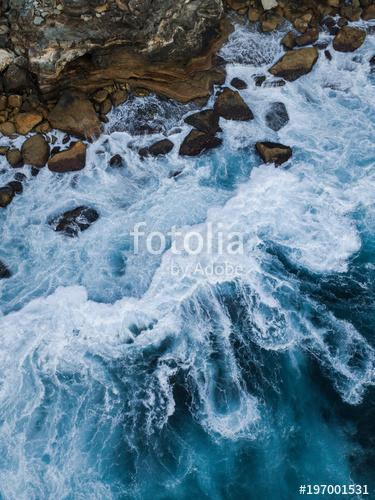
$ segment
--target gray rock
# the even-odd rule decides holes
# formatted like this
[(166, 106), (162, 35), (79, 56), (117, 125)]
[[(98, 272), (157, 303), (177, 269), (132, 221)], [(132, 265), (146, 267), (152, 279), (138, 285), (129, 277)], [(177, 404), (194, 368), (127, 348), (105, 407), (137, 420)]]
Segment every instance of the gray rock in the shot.
[(265, 118), (266, 123), (268, 127), (275, 131), (278, 131), (286, 125), (289, 121), (289, 116), (286, 108), (284, 103), (280, 102), (273, 102), (270, 106), (266, 113)]

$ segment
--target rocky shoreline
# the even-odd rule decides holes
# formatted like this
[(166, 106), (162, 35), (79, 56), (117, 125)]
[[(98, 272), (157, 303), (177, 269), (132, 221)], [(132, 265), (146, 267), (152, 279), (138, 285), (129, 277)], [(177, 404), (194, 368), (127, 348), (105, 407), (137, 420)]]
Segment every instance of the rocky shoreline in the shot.
[[(193, 128), (181, 143), (179, 154), (183, 156), (195, 156), (221, 145), (219, 119), (247, 121), (255, 117), (239, 93), (247, 86), (240, 78), (234, 78), (228, 87), (222, 87), (226, 79), (224, 61), (216, 54), (231, 31), (230, 17), (242, 15), (266, 34), (290, 22), (290, 31), (279, 40), (286, 52), (268, 71), (281, 86), (310, 72), (323, 51), (328, 60), (331, 56), (326, 43), (318, 41), (321, 31), (333, 35), (333, 49), (342, 52), (354, 52), (365, 42), (366, 30), (348, 24), (360, 20), (368, 21), (375, 18), (374, 0), (306, 0), (299, 2), (287, 0), (227, 0), (224, 5), (221, 0), (208, 0), (185, 2), (139, 0), (47, 1), (23, 2), (19, 0), (10, 0), (3, 5), (0, 29), (0, 63), (2, 92), (0, 96), (0, 134), (12, 139), (20, 135), (27, 136), (20, 149), (2, 146), (0, 152), (14, 170), (30, 164), (34, 174), (47, 165), (50, 171), (57, 173), (73, 172), (84, 168), (86, 159), (86, 142), (99, 136), (108, 113), (131, 96), (142, 96), (152, 93), (182, 102), (196, 101), (204, 105), (216, 85), (220, 87), (212, 109), (204, 109), (187, 117), (184, 121)], [(280, 165), (292, 157), (292, 148), (286, 145), (265, 141), (256, 143), (256, 151), (264, 162)], [(0, 207), (5, 208), (22, 191), (23, 173), (16, 173), (15, 180), (0, 188)], [(282, 103), (274, 103), (267, 116), (267, 124), (273, 131), (283, 127), (290, 117)], [(175, 147), (172, 141), (164, 139), (138, 151), (141, 157), (167, 155)], [(55, 146), (50, 132), (54, 129), (66, 132), (65, 149)], [(261, 86), (267, 83), (267, 75), (257, 75), (255, 84)], [(76, 236), (82, 228), (76, 221), (71, 235)], [(111, 165), (122, 166), (121, 158), (112, 157)], [(10, 277), (2, 263), (0, 277)], [(60, 223), (60, 228), (71, 227), (68, 223)]]

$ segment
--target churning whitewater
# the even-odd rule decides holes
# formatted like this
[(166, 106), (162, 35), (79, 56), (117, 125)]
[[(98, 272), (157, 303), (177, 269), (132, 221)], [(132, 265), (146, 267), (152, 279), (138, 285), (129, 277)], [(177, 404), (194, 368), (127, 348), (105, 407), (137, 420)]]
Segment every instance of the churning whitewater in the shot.
[[(371, 449), (366, 448), (367, 415), (374, 378), (374, 352), (370, 326), (374, 319), (374, 197), (375, 75), (368, 64), (375, 48), (373, 34), (355, 54), (333, 52), (332, 62), (321, 55), (312, 73), (284, 86), (255, 86), (254, 76), (264, 73), (282, 54), (279, 34), (261, 34), (246, 25), (238, 26), (221, 53), (227, 63), (227, 84), (237, 76), (249, 85), (241, 94), (256, 116), (248, 123), (221, 120), (223, 147), (195, 159), (181, 159), (177, 149), (189, 128), (182, 119), (194, 109), (194, 105), (179, 105), (153, 97), (134, 98), (112, 112), (105, 134), (89, 147), (86, 168), (78, 174), (56, 175), (43, 168), (37, 177), (29, 176), (23, 195), (14, 200), (0, 219), (1, 244), (0, 259), (7, 262), (14, 277), (1, 281), (0, 354), (0, 496), (5, 499), (57, 499), (190, 498), (298, 498), (299, 483), (371, 483)], [(133, 251), (132, 228), (141, 221), (149, 231), (169, 232), (173, 226), (205, 235), (208, 227), (245, 235), (243, 255), (207, 253), (174, 255), (169, 246), (162, 255)], [(100, 219), (77, 238), (67, 238), (51, 230), (47, 220), (77, 205), (90, 205), (100, 213)], [(280, 168), (262, 164), (254, 151), (254, 143), (265, 139), (293, 146), (293, 159)], [(167, 135), (176, 146), (167, 159), (139, 158), (137, 149)], [(272, 102), (284, 102), (289, 115), (289, 123), (276, 133), (266, 126), (264, 116)], [(161, 132), (151, 136), (131, 135), (133, 124), (145, 118)], [(229, 276), (196, 271), (228, 263), (236, 270)], [(125, 169), (113, 169), (107, 164), (115, 153), (124, 157)], [(4, 166), (0, 174), (3, 182), (11, 181), (12, 173)], [(175, 265), (186, 272), (172, 273)], [(356, 428), (357, 415), (364, 417)]]

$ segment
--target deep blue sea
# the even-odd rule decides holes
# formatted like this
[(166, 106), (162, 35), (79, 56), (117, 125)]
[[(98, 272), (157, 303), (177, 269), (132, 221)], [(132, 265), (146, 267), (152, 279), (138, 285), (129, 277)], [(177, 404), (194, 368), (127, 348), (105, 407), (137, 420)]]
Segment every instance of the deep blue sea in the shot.
[[(6, 500), (108, 500), (126, 499), (297, 500), (299, 484), (367, 484), (371, 495), (340, 498), (373, 498), (375, 454), (374, 411), (375, 237), (375, 76), (368, 62), (375, 52), (375, 37), (369, 35), (360, 50), (347, 54), (332, 51), (332, 62), (322, 52), (312, 73), (282, 87), (255, 86), (253, 75), (263, 74), (282, 54), (280, 33), (266, 35), (241, 24), (220, 53), (227, 61), (227, 84), (236, 76), (249, 84), (241, 94), (256, 116), (252, 122), (221, 121), (223, 146), (197, 158), (180, 158), (177, 148), (190, 129), (182, 119), (197, 108), (193, 105), (181, 105), (155, 97), (133, 98), (112, 112), (105, 134), (89, 146), (86, 168), (77, 174), (56, 175), (46, 168), (33, 178), (27, 166), (22, 170), (28, 177), (22, 194), (0, 213), (0, 259), (10, 267), (14, 277), (0, 282), (0, 498)], [(135, 255), (130, 231), (141, 221), (149, 231), (167, 232), (174, 226), (183, 232), (219, 230), (244, 234), (243, 255), (174, 255), (169, 245), (161, 255), (153, 255), (143, 249)], [(78, 205), (94, 206), (101, 218), (77, 238), (68, 238), (50, 229), (49, 218)], [(279, 168), (262, 164), (253, 147), (257, 140), (277, 141), (293, 147), (293, 159)], [(166, 158), (140, 160), (137, 150), (167, 135), (177, 145)], [(272, 102), (284, 102), (291, 121), (277, 133), (265, 124), (265, 114)], [(225, 261), (241, 270), (229, 275), (192, 272), (198, 266), (214, 266)], [(151, 136), (132, 135), (137, 125), (145, 122), (161, 131)], [(1, 185), (12, 179), (15, 172), (1, 159)], [(125, 168), (110, 168), (109, 159), (117, 153), (124, 157)], [(173, 276), (171, 266), (176, 259), (188, 272)]]

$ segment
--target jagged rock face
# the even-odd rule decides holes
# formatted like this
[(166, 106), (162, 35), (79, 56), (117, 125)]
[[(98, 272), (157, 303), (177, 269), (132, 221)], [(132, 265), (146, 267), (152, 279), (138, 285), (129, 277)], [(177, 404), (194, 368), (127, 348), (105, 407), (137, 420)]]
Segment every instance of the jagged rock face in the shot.
[[(29, 0), (10, 0), (11, 40), (17, 52), (26, 56), (32, 72), (36, 74), (42, 89), (58, 78), (67, 63), (97, 49), (101, 50), (116, 45), (124, 45), (130, 47), (137, 54), (148, 57), (153, 61), (183, 61), (201, 53), (207, 46), (207, 42), (212, 38), (223, 14), (223, 0), (37, 0), (33, 2)], [(99, 53), (94, 62), (98, 66), (106, 64), (105, 59), (101, 61)]]

